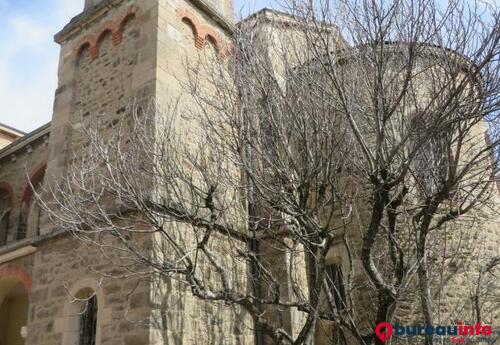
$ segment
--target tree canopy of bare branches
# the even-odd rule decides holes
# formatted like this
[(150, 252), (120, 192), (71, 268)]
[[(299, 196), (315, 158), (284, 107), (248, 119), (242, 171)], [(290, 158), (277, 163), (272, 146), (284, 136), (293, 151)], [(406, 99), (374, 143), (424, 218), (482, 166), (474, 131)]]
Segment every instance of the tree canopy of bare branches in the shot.
[[(77, 152), (78, 159), (57, 185), (50, 185), (44, 205), (55, 225), (109, 252), (114, 264), (126, 267), (129, 273), (179, 281), (199, 300), (240, 308), (252, 318), (258, 344), (383, 343), (372, 333), (376, 323), (420, 320), (429, 325), (457, 320), (490, 320), (499, 316), (498, 281), (494, 273), (498, 264), (498, 191), (495, 184), (498, 172), (500, 89), (500, 16), (497, 8), (486, 4), (452, 1), (442, 7), (430, 0), (322, 0), (318, 1), (282, 0), (286, 13), (265, 11), (241, 22), (234, 33), (232, 55), (222, 61), (204, 54), (186, 61), (186, 77), (179, 82), (183, 91), (182, 98), (132, 104), (125, 120), (110, 131), (99, 126), (98, 116), (82, 130), (90, 145)], [(426, 335), (425, 345), (437, 343), (438, 339)], [(461, 288), (458, 297), (449, 291)]]

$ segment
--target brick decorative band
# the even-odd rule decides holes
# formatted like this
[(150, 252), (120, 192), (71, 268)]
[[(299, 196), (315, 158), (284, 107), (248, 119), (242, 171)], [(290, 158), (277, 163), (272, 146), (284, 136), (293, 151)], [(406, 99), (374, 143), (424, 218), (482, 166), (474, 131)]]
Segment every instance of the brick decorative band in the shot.
[(137, 16), (139, 12), (139, 8), (136, 6), (130, 6), (117, 20), (113, 21), (109, 20), (102, 24), (97, 34), (94, 33), (88, 34), (81, 39), (77, 45), (75, 52), (76, 57), (79, 58), (84, 49), (89, 48), (92, 58), (97, 58), (102, 40), (106, 35), (111, 34), (113, 45), (116, 46), (122, 42), (123, 38), (123, 33), (126, 25), (129, 21)]

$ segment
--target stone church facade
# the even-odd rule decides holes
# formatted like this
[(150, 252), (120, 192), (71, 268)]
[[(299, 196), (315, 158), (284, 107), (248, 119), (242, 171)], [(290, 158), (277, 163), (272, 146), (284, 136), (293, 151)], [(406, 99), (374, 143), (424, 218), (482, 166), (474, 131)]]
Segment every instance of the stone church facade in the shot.
[[(59, 232), (52, 228), (35, 200), (34, 192), (51, 183), (51, 177), (63, 174), (72, 158), (72, 150), (85, 143), (75, 132), (81, 125), (81, 119), (95, 112), (110, 114), (103, 125), (112, 126), (120, 117), (131, 98), (147, 99), (179, 94), (183, 58), (204, 48), (206, 41), (214, 45), (219, 54), (225, 54), (234, 24), (232, 0), (85, 0), (85, 10), (54, 37), (61, 47), (58, 77), (59, 83), (55, 97), (53, 118), (49, 124), (27, 134), (0, 124), (0, 345), (105, 345), (180, 344), (249, 345), (255, 343), (251, 327), (243, 328), (233, 313), (200, 302), (181, 290), (170, 312), (168, 328), (161, 330), (168, 335), (159, 338), (156, 325), (145, 321), (152, 319), (154, 299), (151, 286), (132, 277), (125, 280), (104, 279), (97, 272), (116, 275), (120, 269), (107, 264), (98, 249), (84, 245), (69, 234)], [(86, 297), (96, 293), (95, 300), (80, 312), (81, 302), (75, 299)]]
[[(179, 89), (177, 72), (182, 69), (182, 58), (188, 54), (196, 54), (208, 39), (222, 53), (233, 24), (232, 1), (228, 0), (167, 0), (85, 0), (85, 10), (54, 37), (61, 47), (58, 77), (59, 83), (55, 98), (53, 117), (50, 123), (28, 134), (0, 124), (0, 344), (4, 345), (153, 344), (159, 343), (154, 338), (153, 326), (141, 321), (147, 319), (151, 313), (151, 290), (149, 284), (142, 284), (132, 278), (124, 281), (102, 280), (97, 272), (117, 269), (107, 266), (97, 249), (83, 245), (68, 234), (61, 234), (51, 228), (34, 199), (34, 191), (49, 181), (49, 176), (56, 176), (64, 172), (71, 157), (71, 151), (81, 140), (72, 133), (79, 127), (78, 119), (97, 109), (113, 114), (115, 118), (109, 117), (110, 123), (120, 116), (130, 98), (154, 98), (161, 93), (177, 94)], [(212, 320), (210, 308), (187, 298), (179, 303), (179, 310), (172, 310), (172, 325), (169, 333), (172, 344), (201, 344), (201, 338), (205, 344), (252, 344), (252, 332), (241, 331), (232, 323), (222, 325)], [(82, 306), (72, 298), (87, 298), (92, 292), (96, 293), (97, 307), (92, 311), (86, 311), (87, 322), (77, 309)], [(96, 318), (96, 328), (92, 329), (92, 318)]]

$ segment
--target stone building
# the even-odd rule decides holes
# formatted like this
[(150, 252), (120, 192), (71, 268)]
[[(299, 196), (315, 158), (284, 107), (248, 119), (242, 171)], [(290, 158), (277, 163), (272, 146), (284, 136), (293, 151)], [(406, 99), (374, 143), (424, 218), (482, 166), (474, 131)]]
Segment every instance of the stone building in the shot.
[(0, 148), (2, 148), (10, 144), (14, 141), (22, 137), (25, 133), (19, 131), (6, 125), (0, 123)]
[[(78, 124), (75, 119), (97, 109), (118, 115), (131, 97), (153, 98), (161, 92), (176, 93), (178, 89), (177, 71), (181, 69), (183, 57), (202, 48), (207, 39), (221, 50), (233, 23), (232, 0), (161, 1), (155, 0), (85, 0), (85, 9), (54, 37), (61, 47), (58, 77), (60, 81), (56, 92), (52, 122), (28, 134), (0, 124), (0, 345), (42, 344), (125, 344), (132, 345), (153, 343), (150, 327), (129, 321), (145, 319), (151, 311), (150, 291), (147, 285), (139, 286), (133, 279), (120, 283), (110, 281), (101, 283), (99, 276), (92, 272), (94, 267), (100, 270), (105, 264), (97, 251), (82, 245), (69, 235), (52, 232), (34, 199), (34, 191), (46, 182), (45, 176), (56, 176), (64, 171), (70, 158), (70, 152), (79, 140), (73, 133)], [(207, 337), (204, 328), (197, 324), (198, 312), (193, 306), (183, 322), (192, 332), (177, 331), (176, 338), (193, 345), (199, 337)], [(86, 297), (97, 291), (94, 303), (89, 303), (84, 321), (78, 311), (78, 303), (71, 303), (67, 296)], [(225, 343), (234, 344), (242, 335), (224, 334)]]
[[(52, 179), (64, 173), (72, 156), (72, 150), (85, 143), (75, 132), (81, 125), (81, 119), (95, 112), (110, 114), (103, 125), (110, 126), (120, 117), (131, 98), (147, 99), (179, 94), (179, 71), (183, 69), (183, 58), (200, 50), (208, 42), (223, 54), (234, 26), (232, 0), (85, 0), (85, 9), (54, 37), (61, 47), (58, 76), (59, 84), (56, 92), (52, 122), (28, 134), (0, 124), (0, 345), (105, 345), (172, 344), (254, 344), (251, 329), (240, 329), (234, 320), (235, 316), (223, 310), (215, 310), (187, 295), (177, 309), (171, 311), (173, 322), (167, 340), (160, 341), (151, 324), (139, 322), (152, 316), (152, 286), (138, 282), (134, 277), (123, 280), (102, 279), (95, 271), (116, 273), (117, 268), (107, 264), (97, 248), (84, 245), (69, 234), (54, 231), (34, 199), (34, 194)], [(96, 294), (81, 312), (82, 303), (73, 298), (84, 298)], [(228, 321), (221, 325), (215, 315)], [(287, 22), (286, 16), (277, 14), (281, 21)], [(265, 17), (271, 15), (267, 10), (259, 15)]]

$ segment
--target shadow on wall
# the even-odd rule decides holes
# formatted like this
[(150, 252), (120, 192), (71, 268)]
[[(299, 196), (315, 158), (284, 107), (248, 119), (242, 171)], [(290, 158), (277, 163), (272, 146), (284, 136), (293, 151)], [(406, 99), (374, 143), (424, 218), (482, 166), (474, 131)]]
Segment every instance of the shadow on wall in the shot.
[(28, 321), (29, 301), (29, 296), (31, 288), (31, 278), (24, 270), (11, 267), (0, 269), (0, 345), (25, 345), (26, 327)]

